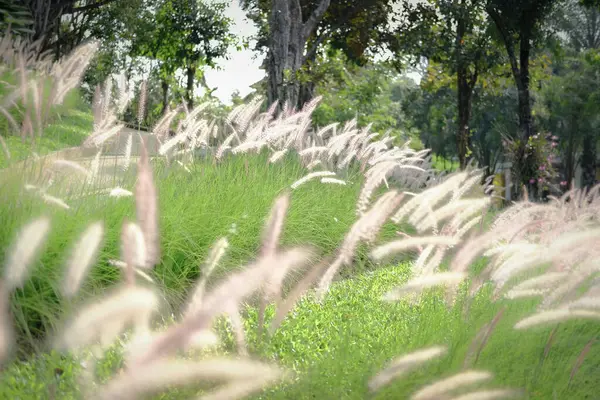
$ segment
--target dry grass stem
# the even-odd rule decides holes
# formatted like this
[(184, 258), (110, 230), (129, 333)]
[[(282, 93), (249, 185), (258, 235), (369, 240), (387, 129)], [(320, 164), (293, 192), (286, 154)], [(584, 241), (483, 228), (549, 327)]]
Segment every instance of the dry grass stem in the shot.
[(92, 224), (87, 228), (76, 245), (67, 264), (67, 268), (65, 276), (63, 280), (63, 288), (62, 292), (65, 297), (71, 297), (75, 295), (79, 289), (84, 278), (95, 260), (97, 254), (103, 238), (104, 232), (104, 228), (103, 223), (99, 221)]
[(435, 358), (437, 358), (445, 354), (447, 350), (446, 347), (440, 346), (435, 346), (416, 351), (399, 357), (392, 361), (389, 366), (376, 375), (376, 376), (369, 381), (369, 389), (373, 392), (386, 385), (395, 379), (419, 367), (423, 364)]
[(140, 137), (141, 141), (141, 155), (138, 166), (138, 172), (137, 181), (135, 189), (136, 211), (136, 215), (138, 223), (143, 233), (146, 245), (146, 259), (142, 267), (151, 268), (159, 262), (160, 258), (160, 235), (158, 223), (158, 197), (154, 182), (153, 173), (149, 162), (149, 158), (144, 139)]
[(16, 288), (21, 287), (26, 279), (31, 265), (35, 260), (45, 242), (50, 229), (50, 219), (46, 217), (41, 217), (28, 223), (17, 233), (15, 241), (7, 255), (4, 266), (4, 290), (9, 292)]
[(463, 281), (467, 276), (463, 273), (442, 272), (434, 274), (423, 276), (413, 279), (404, 285), (393, 290), (384, 295), (383, 299), (387, 301), (397, 301), (407, 294), (412, 293), (419, 292), (425, 289), (442, 285), (456, 285)]
[(411, 400), (432, 400), (441, 398), (453, 391), (459, 388), (492, 379), (492, 374), (485, 371), (464, 371), (460, 373), (433, 383), (419, 390), (411, 396)]

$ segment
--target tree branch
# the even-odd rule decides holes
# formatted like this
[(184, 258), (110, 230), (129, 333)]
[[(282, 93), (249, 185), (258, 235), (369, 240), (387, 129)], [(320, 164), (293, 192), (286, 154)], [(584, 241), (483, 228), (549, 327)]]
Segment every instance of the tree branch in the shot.
[(302, 31), (303, 37), (306, 41), (310, 35), (315, 29), (317, 25), (320, 21), (328, 8), (330, 4), (330, 0), (321, 0), (317, 7), (314, 10), (307, 21), (303, 24)]
[(314, 42), (311, 47), (306, 53), (303, 58), (303, 64), (308, 60), (313, 59), (316, 54), (320, 45), (330, 36), (330, 32), (327, 32), (323, 34), (317, 37), (317, 38)]
[(520, 89), (521, 83), (520, 78), (520, 70), (518, 66), (514, 49), (514, 44), (501, 18), (496, 9), (493, 8), (493, 6), (487, 6), (486, 10), (494, 22), (499, 31), (506, 48), (511, 66), (512, 71), (517, 85)]
[(64, 15), (72, 14), (80, 12), (91, 11), (99, 8), (111, 3), (116, 0), (99, 0), (97, 1), (83, 6), (77, 7), (73, 7), (74, 1), (66, 1), (66, 6), (67, 6), (65, 10)]

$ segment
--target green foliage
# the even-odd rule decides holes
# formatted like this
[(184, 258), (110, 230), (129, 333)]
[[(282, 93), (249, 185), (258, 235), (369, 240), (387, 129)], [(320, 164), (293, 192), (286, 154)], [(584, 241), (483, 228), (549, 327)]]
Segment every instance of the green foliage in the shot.
[(311, 77), (317, 78), (316, 94), (323, 96), (323, 100), (313, 114), (313, 125), (322, 127), (337, 121), (346, 121), (356, 118), (359, 126), (363, 127), (372, 123), (372, 131), (382, 133), (389, 131), (396, 138), (399, 144), (411, 138), (414, 148), (423, 149), (417, 133), (409, 123), (403, 107), (403, 103), (412, 91), (417, 90), (417, 86), (410, 78), (402, 77), (390, 67), (381, 63), (375, 63), (360, 67), (350, 64), (340, 51), (332, 55), (321, 58), (316, 70), (311, 71)]
[[(527, 399), (538, 400), (553, 398), (564, 400), (594, 398), (598, 388), (594, 375), (600, 361), (598, 351), (592, 350), (587, 356), (578, 373), (569, 385), (569, 367), (575, 364), (579, 350), (592, 338), (597, 336), (596, 321), (563, 323), (557, 329), (547, 355), (545, 351), (551, 327), (520, 332), (513, 329), (515, 323), (535, 307), (536, 301), (524, 300), (492, 303), (490, 290), (485, 290), (468, 303), (463, 290), (452, 309), (445, 305), (442, 290), (432, 290), (424, 294), (420, 301), (413, 304), (407, 301), (388, 303), (380, 301), (381, 295), (410, 277), (410, 264), (399, 264), (364, 273), (334, 284), (330, 293), (323, 303), (316, 302), (309, 297), (302, 299), (272, 338), (260, 342), (256, 336), (256, 309), (250, 305), (243, 310), (245, 329), (251, 351), (266, 360), (272, 360), (294, 371), (297, 376), (292, 381), (265, 390), (252, 399), (362, 399), (366, 398), (383, 399), (407, 398), (420, 387), (463, 370), (469, 346), (479, 330), (494, 318), (501, 308), (506, 307), (504, 314), (494, 330), (475, 365), (467, 364), (469, 368), (492, 371), (495, 376), (493, 384), (524, 389)], [(82, 397), (77, 388), (76, 374), (82, 366), (69, 356), (52, 352), (41, 354), (27, 362), (14, 362), (4, 371), (0, 383), (0, 398), (45, 398), (49, 390), (61, 399), (77, 399)], [(368, 394), (367, 381), (393, 358), (419, 348), (433, 345), (449, 345), (448, 354), (392, 383), (374, 395)], [(97, 372), (101, 383), (111, 373), (120, 369), (123, 349), (118, 344), (100, 361)], [(152, 398), (173, 400), (194, 397), (202, 393), (202, 389), (185, 389), (159, 395)], [(221, 319), (216, 325), (220, 336), (225, 340), (225, 352), (233, 351), (232, 328)], [(273, 307), (267, 309), (267, 324), (273, 313)]]
[(0, 33), (1, 31), (3, 36), (8, 31), (9, 25), (10, 27), (11, 34), (16, 35), (26, 35), (33, 32), (31, 26), (33, 22), (31, 14), (27, 7), (15, 2), (8, 0), (0, 0)]
[(192, 0), (163, 0), (157, 3), (153, 2), (154, 11), (145, 13), (136, 30), (132, 46), (134, 54), (148, 57), (161, 61), (161, 76), (166, 79), (171, 78), (173, 73), (179, 68), (198, 67), (203, 65), (214, 66), (215, 59), (225, 55), (229, 47), (233, 43), (234, 37), (229, 31), (232, 20), (224, 16), (226, 2), (207, 2)]
[(600, 138), (597, 133), (600, 126), (597, 110), (600, 103), (600, 61), (598, 50), (590, 50), (573, 55), (554, 61), (554, 74), (548, 79), (540, 92), (539, 101), (534, 110), (541, 126), (559, 138), (559, 147), (564, 165), (561, 178), (569, 182), (574, 178), (575, 165), (578, 161), (579, 150), (583, 147), (584, 140), (589, 139), (588, 147), (593, 145), (595, 153), (596, 144)]
[(32, 156), (32, 151), (41, 156), (66, 148), (79, 146), (88, 136), (92, 132), (93, 124), (93, 119), (89, 113), (75, 109), (71, 109), (58, 115), (53, 123), (49, 124), (44, 130), (44, 136), (36, 140), (34, 144), (27, 142), (23, 142), (20, 137), (14, 136), (5, 137), (4, 139), (10, 152), (11, 159), (7, 160), (4, 153), (0, 151), (0, 169), (6, 167), (11, 163), (18, 162)]
[[(159, 167), (156, 172), (159, 195), (159, 210), (161, 217), (161, 245), (164, 261), (151, 275), (164, 290), (170, 305), (177, 308), (199, 273), (199, 268), (213, 243), (221, 237), (227, 236), (231, 245), (226, 258), (215, 273), (214, 280), (249, 262), (256, 253), (264, 220), (276, 195), (308, 172), (291, 156), (275, 168), (267, 163), (268, 154), (254, 156), (229, 158), (216, 167), (211, 160), (199, 160), (189, 174), (182, 170)], [(109, 265), (107, 260), (119, 258), (119, 234), (122, 220), (135, 214), (134, 198), (115, 199), (104, 195), (68, 200), (71, 210), (54, 209), (50, 212), (53, 230), (46, 250), (33, 270), (33, 280), (15, 294), (13, 311), (21, 340), (31, 348), (56, 324), (60, 311), (66, 305), (56, 296), (68, 250), (88, 223), (102, 219), (107, 229), (105, 245), (99, 256), (99, 261), (86, 282), (81, 295), (100, 293), (119, 278), (119, 270)], [(361, 176), (354, 173), (344, 178), (350, 183), (345, 186), (322, 184), (318, 181), (310, 182), (293, 191), (283, 239), (284, 244), (295, 244), (315, 243), (319, 253), (330, 254), (335, 250), (355, 219), (354, 207), (362, 181)], [(8, 249), (17, 229), (33, 216), (48, 211), (48, 205), (28, 192), (22, 193), (22, 177), (18, 175), (3, 184), (0, 193), (0, 218), (3, 222), (0, 232), (0, 253)], [(108, 158), (100, 168), (114, 174), (113, 179), (125, 188), (132, 189), (136, 177), (111, 170), (112, 160)], [(62, 188), (58, 177), (52, 194), (60, 198), (74, 190)]]
[[(399, 1), (379, 0), (352, 0), (350, 1), (331, 1), (329, 6), (320, 23), (318, 31), (309, 39), (306, 53), (323, 53), (323, 50), (331, 55), (339, 50), (352, 62), (362, 66), (369, 61), (378, 50), (389, 46), (391, 39), (389, 22), (396, 20), (398, 11), (394, 6)], [(267, 51), (269, 40), (269, 20), (272, 8), (270, 0), (241, 0), (240, 3), (247, 16), (257, 27), (255, 50), (262, 52)], [(320, 0), (300, 0), (300, 4), (302, 11), (303, 21), (307, 21), (309, 17), (319, 4)]]

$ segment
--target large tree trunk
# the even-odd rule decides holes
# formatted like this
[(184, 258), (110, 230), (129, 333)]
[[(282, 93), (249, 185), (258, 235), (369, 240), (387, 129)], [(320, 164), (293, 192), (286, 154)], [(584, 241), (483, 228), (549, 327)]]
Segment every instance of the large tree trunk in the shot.
[(531, 104), (530, 91), (530, 79), (529, 62), (531, 45), (529, 32), (521, 32), (519, 71), (515, 78), (517, 83), (519, 108), (519, 123), (521, 138), (525, 143), (533, 133)]
[(168, 97), (169, 84), (166, 79), (162, 79), (161, 83), (162, 93), (162, 102), (163, 106), (161, 112), (162, 116), (163, 115), (168, 111), (169, 102)]
[(467, 28), (465, 16), (461, 14), (465, 11), (465, 5), (463, 0), (458, 6), (458, 10), (461, 12), (458, 16), (455, 42), (455, 46), (457, 66), (457, 89), (458, 121), (456, 141), (460, 169), (463, 171), (467, 164), (468, 152), (471, 140), (470, 135), (470, 121), (472, 105), (473, 89), (478, 78), (478, 73), (477, 69), (470, 75), (468, 71), (468, 63), (463, 54), (464, 38), (467, 33)]
[(315, 92), (316, 84), (312, 81), (300, 84), (299, 91), (299, 96), (298, 101), (296, 105), (297, 109), (302, 109), (303, 105), (311, 100), (315, 97)]
[[(299, 0), (273, 0), (270, 22), (270, 39), (268, 69), (268, 101), (270, 105), (278, 100), (278, 112), (282, 109), (283, 104), (288, 104), (290, 108), (300, 106), (300, 84), (295, 76), (304, 63), (304, 52), (308, 38), (313, 33), (326, 10), (329, 6), (330, 0), (321, 0), (306, 22), (303, 22), (302, 11)], [(307, 95), (303, 93), (302, 98)]]
[(193, 109), (194, 101), (194, 92), (195, 76), (196, 70), (195, 66), (188, 66), (186, 70), (187, 81), (186, 88), (186, 100), (188, 109), (191, 110)]
[(596, 158), (597, 152), (596, 143), (596, 139), (593, 133), (586, 133), (583, 139), (583, 148), (581, 160), (582, 174), (582, 187), (590, 188), (595, 185), (596, 175)]
[(504, 24), (501, 17), (493, 7), (487, 7), (488, 13), (494, 22), (500, 33), (507, 52), (513, 76), (518, 92), (519, 139), (519, 145), (514, 155), (513, 164), (513, 172), (515, 176), (515, 189), (518, 193), (522, 185), (528, 185), (527, 177), (522, 174), (528, 168), (526, 163), (531, 162), (525, 157), (526, 149), (526, 145), (529, 138), (533, 133), (530, 91), (530, 83), (529, 60), (531, 48), (531, 39), (533, 27), (528, 23), (522, 24), (519, 33), (520, 39), (518, 60), (515, 50), (515, 45), (514, 40)]
[(530, 81), (529, 60), (531, 45), (529, 31), (521, 32), (521, 39), (519, 49), (519, 68), (515, 71), (513, 68), (513, 74), (518, 92), (518, 107), (519, 129), (519, 144), (515, 158), (515, 182), (519, 184), (518, 186), (527, 185), (529, 177), (523, 175), (523, 171), (537, 167), (528, 164), (533, 161), (525, 157), (526, 153), (526, 146), (530, 137), (533, 135), (531, 99), (530, 94)]

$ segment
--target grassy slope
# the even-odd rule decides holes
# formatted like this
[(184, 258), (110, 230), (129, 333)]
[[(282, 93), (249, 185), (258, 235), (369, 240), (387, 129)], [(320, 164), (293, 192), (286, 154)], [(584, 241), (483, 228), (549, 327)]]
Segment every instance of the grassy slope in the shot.
[[(227, 256), (215, 276), (216, 280), (224, 273), (251, 260), (257, 253), (263, 223), (275, 197), (307, 172), (292, 159), (277, 168), (266, 164), (266, 155), (245, 158), (235, 157), (214, 168), (212, 161), (199, 162), (190, 173), (158, 169), (156, 173), (159, 195), (163, 262), (154, 271), (154, 277), (160, 286), (165, 288), (171, 304), (178, 305), (185, 291), (198, 275), (200, 266), (213, 243), (222, 236), (228, 236), (231, 246)], [(119, 271), (107, 264), (108, 260), (119, 258), (118, 243), (121, 225), (124, 218), (135, 216), (134, 198), (115, 199), (104, 196), (93, 196), (79, 200), (68, 201), (72, 208), (68, 210), (51, 207), (52, 229), (46, 249), (34, 270), (31, 282), (15, 295), (13, 312), (20, 322), (22, 338), (34, 339), (53, 326), (61, 305), (55, 293), (69, 249), (87, 225), (93, 221), (103, 220), (107, 231), (104, 247), (97, 266), (93, 271), (84, 292), (95, 293), (119, 278)], [(336, 248), (354, 220), (354, 205), (361, 182), (350, 176), (348, 186), (324, 185), (317, 181), (310, 182), (293, 192), (283, 240), (286, 244), (315, 244), (321, 253), (330, 253)], [(18, 229), (30, 219), (47, 211), (50, 207), (17, 186), (0, 192), (0, 220), (4, 221), (0, 229), (0, 257), (4, 257)], [(134, 177), (130, 175), (123, 186), (132, 190)], [(29, 338), (25, 326), (32, 331)]]
[[(10, 126), (4, 116), (0, 114), (0, 134), (5, 141), (11, 154), (11, 160), (7, 159), (3, 151), (0, 151), (0, 169), (5, 168), (11, 163), (23, 160), (31, 155), (32, 151), (42, 156), (54, 151), (70, 147), (79, 146), (92, 130), (93, 126), (93, 117), (89, 111), (89, 106), (84, 103), (78, 90), (73, 90), (65, 96), (63, 104), (53, 107), (49, 117), (48, 125), (44, 128), (42, 137), (36, 139), (33, 145), (30, 138), (24, 141), (18, 136), (14, 136)], [(12, 107), (10, 111), (16, 121), (20, 124), (22, 120), (22, 114), (16, 107)], [(3, 88), (0, 86), (0, 96), (3, 96)]]
[[(256, 346), (253, 308), (248, 308), (246, 322), (250, 342), (261, 357), (275, 360), (299, 373), (295, 383), (268, 390), (258, 397), (273, 399), (295, 398), (360, 399), (367, 397), (367, 380), (395, 356), (426, 345), (447, 344), (451, 350), (447, 356), (381, 391), (375, 399), (405, 398), (422, 384), (460, 370), (467, 349), (476, 332), (494, 317), (501, 305), (491, 303), (485, 294), (478, 296), (466, 315), (458, 309), (448, 310), (439, 294), (430, 294), (418, 305), (381, 303), (378, 296), (408, 277), (410, 267), (406, 264), (366, 272), (359, 261), (359, 270), (345, 271), (344, 276), (353, 278), (334, 285), (331, 294), (323, 304), (304, 299), (269, 343)], [(199, 162), (191, 174), (157, 169), (160, 199), (163, 263), (154, 272), (154, 276), (175, 308), (198, 273), (198, 267), (206, 255), (211, 244), (225, 234), (231, 242), (230, 250), (216, 277), (243, 264), (256, 254), (262, 224), (275, 196), (305, 173), (291, 157), (277, 167), (267, 166), (265, 156), (231, 158), (216, 168), (211, 162)], [(520, 316), (533, 308), (534, 302), (507, 302), (508, 309), (474, 367), (493, 371), (496, 385), (524, 388), (531, 399), (597, 399), (600, 388), (597, 379), (600, 363), (599, 346), (595, 344), (569, 387), (569, 371), (587, 341), (598, 334), (597, 324), (581, 322), (561, 324), (547, 357), (542, 364), (541, 358), (552, 327), (522, 332), (511, 329)], [(87, 281), (84, 292), (93, 293), (102, 290), (119, 278), (119, 272), (107, 265), (107, 259), (118, 257), (118, 236), (123, 217), (134, 217), (133, 199), (92, 198), (71, 202), (72, 210), (52, 210), (53, 231), (44, 253), (33, 273), (33, 279), (12, 299), (13, 313), (18, 323), (21, 340), (34, 342), (41, 333), (55, 326), (60, 311), (64, 308), (56, 294), (67, 252), (80, 233), (91, 221), (102, 219), (106, 223), (107, 237), (98, 264)], [(288, 244), (314, 243), (323, 254), (333, 251), (354, 220), (354, 206), (360, 183), (356, 176), (349, 176), (350, 185), (343, 187), (309, 183), (293, 193), (283, 241)], [(79, 365), (57, 353), (43, 353), (29, 362), (13, 362), (0, 379), (0, 398), (47, 398), (48, 390), (56, 390), (57, 398), (74, 398), (74, 375)], [(0, 218), (3, 222), (0, 232), (0, 252), (5, 252), (17, 230), (25, 221), (49, 209), (35, 198), (13, 190), (1, 190), (0, 195)], [(76, 144), (75, 139), (90, 122), (86, 115), (77, 112), (64, 118), (81, 118), (81, 127), (67, 132), (65, 120), (56, 124), (57, 133), (65, 134), (54, 142), (56, 147)], [(101, 377), (121, 367), (117, 351), (110, 353), (98, 371)], [(190, 392), (181, 391), (167, 398), (181, 398)], [(133, 176), (125, 178), (125, 187), (132, 186)], [(395, 230), (388, 226), (384, 235), (390, 235)]]
[[(257, 352), (264, 358), (274, 360), (296, 372), (297, 378), (295, 382), (267, 390), (255, 398), (264, 399), (404, 399), (421, 386), (460, 370), (469, 344), (479, 328), (493, 317), (502, 305), (490, 303), (486, 292), (478, 296), (465, 317), (459, 308), (448, 310), (439, 292), (428, 293), (417, 306), (404, 302), (397, 304), (382, 303), (378, 296), (409, 277), (409, 264), (395, 266), (362, 274), (334, 285), (330, 295), (322, 305), (308, 299), (303, 300), (270, 341), (260, 349), (256, 347), (254, 308), (247, 309), (246, 329)], [(491, 386), (523, 388), (527, 399), (597, 399), (599, 386), (597, 379), (600, 354), (594, 346), (569, 386), (569, 372), (585, 343), (597, 333), (597, 322), (577, 322), (565, 324), (558, 329), (548, 356), (542, 364), (541, 360), (551, 327), (522, 332), (511, 329), (515, 322), (533, 306), (533, 302), (510, 302), (506, 313), (493, 334), (474, 368), (492, 371), (495, 376)], [(0, 385), (0, 398), (40, 398), (48, 392), (48, 384), (55, 385), (58, 398), (77, 398), (74, 377), (79, 365), (53, 352), (26, 363), (13, 363), (5, 373)], [(373, 397), (368, 397), (367, 380), (385, 366), (386, 362), (397, 355), (425, 346), (445, 344), (449, 347), (448, 355), (390, 385)], [(113, 351), (100, 363), (99, 376), (105, 378), (122, 367), (119, 352)], [(181, 390), (156, 398), (177, 399), (190, 398), (191, 390)]]

